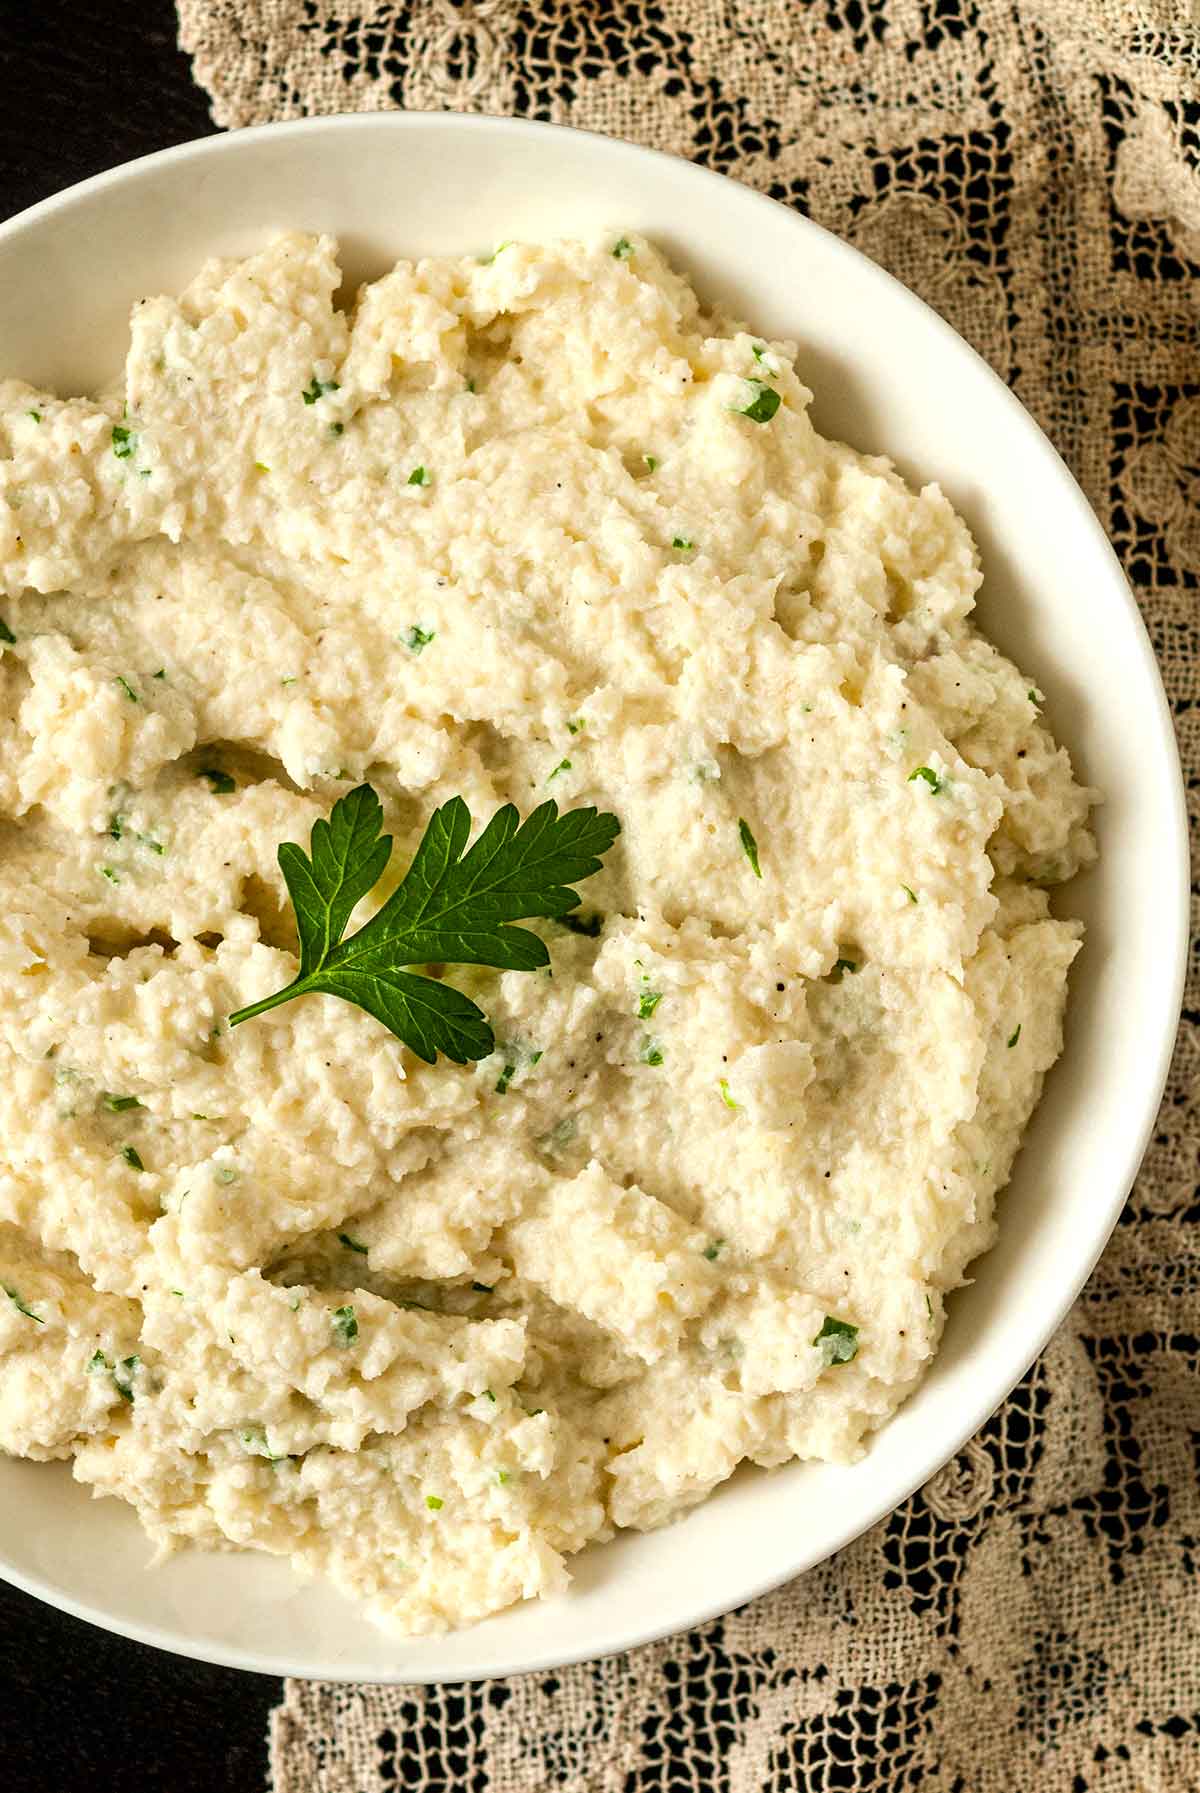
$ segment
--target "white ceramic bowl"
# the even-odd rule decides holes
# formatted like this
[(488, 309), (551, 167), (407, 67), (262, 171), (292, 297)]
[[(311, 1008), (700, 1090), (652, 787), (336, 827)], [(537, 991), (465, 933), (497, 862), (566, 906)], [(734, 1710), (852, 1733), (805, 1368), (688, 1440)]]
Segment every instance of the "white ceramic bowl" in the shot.
[(94, 1501), (64, 1468), (0, 1460), (0, 1573), (25, 1590), (95, 1623), (182, 1654), (276, 1674), (384, 1681), (454, 1680), (563, 1664), (680, 1630), (786, 1580), (835, 1551), (926, 1481), (1007, 1395), (1062, 1318), (1109, 1235), (1135, 1175), (1161, 1096), (1178, 1013), (1187, 936), (1187, 833), (1174, 734), (1149, 644), (1118, 565), (1078, 487), (1024, 410), (979, 358), (932, 311), (855, 251), (792, 212), (719, 176), (619, 142), (540, 125), (473, 117), (397, 114), (309, 121), (209, 139), (133, 163), (53, 198), (0, 228), (0, 369), (69, 393), (91, 391), (119, 366), (130, 302), (143, 294), (180, 288), (207, 255), (248, 253), (285, 226), (335, 232), (341, 240), (349, 288), (403, 255), (488, 251), (500, 238), (542, 239), (599, 229), (648, 233), (700, 286), (764, 333), (796, 339), (821, 430), (892, 457), (909, 478), (939, 480), (977, 535), (987, 576), (978, 612), (985, 630), (1046, 691), (1049, 719), (1085, 778), (1105, 789), (1099, 868), (1071, 887), (1065, 906), (1088, 921), (1087, 943), (1073, 973), (1066, 1056), (1053, 1074), (1001, 1209), (1002, 1235), (971, 1286), (952, 1298), (943, 1348), (927, 1380), (854, 1468), (810, 1465), (739, 1474), (681, 1523), (647, 1535), (627, 1534), (578, 1558), (570, 1595), (507, 1613), (461, 1635), (407, 1642), (379, 1634), (347, 1600), (264, 1556), (183, 1554), (155, 1571), (133, 1514), (117, 1501)]

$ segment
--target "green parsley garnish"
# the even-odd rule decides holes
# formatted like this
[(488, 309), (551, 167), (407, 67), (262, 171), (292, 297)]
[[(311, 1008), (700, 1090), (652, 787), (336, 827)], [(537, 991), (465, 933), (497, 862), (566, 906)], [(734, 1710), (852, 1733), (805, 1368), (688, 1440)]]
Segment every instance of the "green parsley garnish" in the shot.
[(504, 1485), (510, 1482), (512, 1478), (510, 1472), (502, 1469), (497, 1471), (496, 1479), (499, 1485)]
[(643, 454), (643, 461), (648, 471), (652, 473), (657, 469), (660, 464), (659, 459), (652, 454)]
[(136, 432), (123, 425), (113, 425), (111, 433), (111, 441), (112, 451), (115, 457), (123, 460), (131, 457), (136, 451), (138, 439)]
[(738, 1110), (743, 1106), (732, 1097), (728, 1080), (722, 1076), (718, 1081), (722, 1099), (726, 1107), (732, 1110)]
[(755, 361), (761, 364), (764, 360), (766, 351), (764, 344), (752, 344), (752, 353)]
[(781, 399), (778, 392), (763, 381), (756, 379), (747, 379), (744, 384), (750, 388), (751, 396), (746, 404), (729, 407), (736, 413), (757, 424), (765, 424), (771, 421), (780, 407)]
[(406, 483), (411, 486), (420, 487), (426, 487), (432, 484), (431, 476), (423, 465), (417, 465), (409, 475)]
[(109, 1367), (109, 1361), (102, 1349), (97, 1348), (88, 1362), (87, 1369), (89, 1374), (94, 1373), (100, 1369), (105, 1369)]
[(141, 834), (136, 834), (135, 839), (148, 850), (159, 856), (163, 856), (165, 852), (164, 845), (151, 837)]
[(146, 1168), (142, 1159), (136, 1148), (130, 1144), (121, 1149), (120, 1156), (129, 1167), (139, 1172), (144, 1172)]
[(572, 913), (562, 915), (557, 918), (564, 927), (575, 934), (590, 938), (597, 938), (603, 930), (605, 917), (597, 911), (587, 916), (583, 916)]
[(495, 1038), (480, 1008), (450, 984), (413, 973), (406, 967), (435, 963), (480, 964), (506, 970), (532, 970), (550, 963), (546, 946), (535, 933), (508, 925), (523, 917), (563, 918), (580, 902), (571, 884), (596, 873), (620, 829), (616, 818), (586, 806), (560, 815), (552, 799), (539, 806), (523, 823), (511, 803), (498, 810), (467, 851), (471, 814), (459, 796), (436, 810), (401, 884), (355, 935), (342, 939), (353, 909), (382, 876), (392, 854), (392, 838), (380, 835), (383, 809), (373, 788), (363, 784), (336, 802), (329, 821), (317, 820), (311, 833), (311, 858), (294, 842), (281, 843), (277, 854), (295, 911), (301, 951), (299, 974), (291, 985), (229, 1017), (234, 1026), (300, 995), (321, 991), (349, 1001), (380, 1020), (421, 1059), (433, 1064), (439, 1051), (459, 1065), (491, 1055)]
[(214, 1168), (214, 1180), (221, 1186), (230, 1186), (238, 1179), (238, 1170), (232, 1166), (226, 1165), (219, 1165)]
[(936, 795), (941, 793), (945, 787), (946, 780), (941, 777), (931, 768), (927, 766), (920, 766), (910, 774), (907, 781), (923, 780), (929, 787), (932, 794)]
[(112, 1113), (120, 1113), (144, 1107), (143, 1103), (135, 1096), (123, 1096), (105, 1092), (102, 1097), (103, 1106)]
[(43, 1317), (39, 1316), (27, 1305), (14, 1287), (6, 1284), (0, 1286), (5, 1294), (18, 1312), (25, 1317), (39, 1324), (45, 1324)]
[(691, 551), (695, 546), (694, 542), (691, 538), (681, 535), (677, 535), (673, 537), (671, 545), (673, 549), (680, 551)]
[(31, 419), (36, 423), (42, 422), (42, 413), (36, 409), (29, 409), (26, 414)]
[(358, 1323), (353, 1305), (343, 1305), (331, 1313), (332, 1325), (335, 1338), (338, 1344), (344, 1347), (351, 1345), (357, 1338), (359, 1333)]
[(516, 1072), (517, 1066), (511, 1062), (506, 1062), (495, 1086), (495, 1094), (506, 1094), (512, 1078)]
[(546, 782), (548, 783), (561, 773), (572, 769), (572, 761), (568, 758), (563, 758), (553, 769), (547, 777)]
[(739, 837), (743, 851), (756, 877), (762, 879), (762, 873), (760, 866), (757, 843), (754, 835), (744, 818), (739, 818), (738, 823)]
[(128, 700), (135, 704), (140, 704), (141, 699), (129, 682), (123, 675), (116, 675), (115, 681), (121, 689)]
[(568, 731), (571, 735), (575, 735), (581, 732), (586, 725), (586, 718), (582, 717), (569, 719), (566, 724)]
[(415, 624), (408, 627), (399, 638), (403, 645), (416, 655), (420, 654), (425, 646), (432, 642), (437, 632), (432, 630), (428, 631)]
[(1030, 688), (1027, 693), (1028, 701), (1037, 708), (1044, 700), (1044, 696), (1034, 688)]
[(659, 1042), (650, 1036), (644, 1036), (639, 1051), (639, 1060), (648, 1066), (657, 1067), (664, 1063), (664, 1055)]
[(358, 1241), (345, 1232), (339, 1232), (337, 1236), (341, 1244), (350, 1251), (363, 1255), (368, 1255), (369, 1247)]
[(813, 1340), (813, 1345), (821, 1348), (827, 1366), (851, 1361), (857, 1354), (859, 1328), (827, 1315), (818, 1333)]
[(711, 1241), (705, 1249), (702, 1255), (706, 1260), (711, 1262), (716, 1260), (726, 1242), (723, 1237)]
[[(474, 1292), (490, 1293), (494, 1292), (494, 1285), (486, 1285), (477, 1281), (473, 1281), (472, 1288)], [(490, 1389), (483, 1392), (492, 1400), (495, 1401), (495, 1397)]]
[(115, 840), (120, 840), (123, 836), (125, 822), (127, 818), (122, 813), (118, 812), (111, 816), (107, 833)]
[(166, 673), (165, 668), (159, 668), (152, 676), (154, 680), (162, 681), (166, 681)]
[(120, 877), (117, 871), (111, 865), (103, 865), (99, 869), (102, 876), (111, 884), (116, 885), (120, 883)]
[(339, 389), (338, 382), (332, 380), (328, 381), (321, 381), (314, 372), (309, 386), (301, 391), (303, 402), (307, 405), (313, 405), (323, 396), (328, 393)]
[(270, 1449), (264, 1426), (256, 1425), (242, 1429), (239, 1435), (243, 1448), (250, 1454), (258, 1456), (273, 1464), (284, 1460), (283, 1454), (273, 1453)]
[(236, 791), (237, 787), (234, 779), (226, 772), (213, 768), (202, 768), (197, 775), (208, 782), (214, 794), (230, 794)]
[(623, 235), (613, 247), (611, 253), (614, 258), (623, 261), (629, 260), (634, 255), (634, 247)]
[(330, 434), (336, 437), (341, 436), (344, 432), (344, 423), (340, 421), (335, 421), (330, 426)]
[(262, 473), (269, 473), (271, 470), (268, 465), (260, 461), (255, 461), (254, 466), (256, 470)]
[(1017, 1045), (1022, 1029), (1022, 1025), (1019, 1022), (1015, 1030), (1007, 1040), (1007, 1046), (1009, 1049), (1013, 1048)]
[(904, 891), (909, 901), (914, 904), (918, 903), (918, 898), (915, 892), (907, 885), (901, 884), (900, 888)]
[(848, 958), (840, 957), (836, 960), (831, 976), (837, 981), (841, 981), (842, 976), (847, 973), (856, 973), (858, 969), (858, 963)]
[(15, 644), (16, 638), (7, 623), (0, 617), (0, 642), (9, 645)]
[(650, 990), (644, 990), (639, 996), (637, 1012), (638, 1018), (645, 1020), (651, 1018), (662, 999), (662, 993)]
[(441, 1510), (444, 1504), (442, 1498), (435, 1495), (427, 1495), (425, 1498), (425, 1504), (428, 1510), (433, 1511)]
[(112, 1366), (112, 1378), (119, 1395), (127, 1402), (132, 1403), (134, 1399), (133, 1379), (140, 1364), (140, 1358), (136, 1354), (125, 1358)]

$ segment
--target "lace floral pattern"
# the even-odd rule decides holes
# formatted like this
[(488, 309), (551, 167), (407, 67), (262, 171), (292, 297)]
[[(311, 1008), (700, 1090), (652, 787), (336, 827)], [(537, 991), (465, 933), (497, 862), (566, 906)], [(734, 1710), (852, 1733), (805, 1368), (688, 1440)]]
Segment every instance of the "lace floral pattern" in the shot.
[[(855, 242), (930, 301), (1007, 379), (1072, 464), (1123, 559), (1158, 654), (1180, 734), (1193, 824), (1200, 813), (1200, 358), (1200, 26), (1192, 0), (373, 0), (179, 0), (182, 37), (221, 124), (391, 106), (515, 113), (595, 128), (684, 154), (769, 192)], [(593, 1665), (465, 1687), (390, 1689), (291, 1684), (272, 1724), (275, 1793), (377, 1793), (397, 1787), (482, 1793), (974, 1793), (1193, 1793), (1200, 1788), (1200, 1197), (1197, 1186), (1200, 960), (1194, 962), (1167, 1099), (1123, 1222), (1068, 1321), (1003, 1408), (929, 1485), (862, 1539), (794, 1584), (696, 1632)]]

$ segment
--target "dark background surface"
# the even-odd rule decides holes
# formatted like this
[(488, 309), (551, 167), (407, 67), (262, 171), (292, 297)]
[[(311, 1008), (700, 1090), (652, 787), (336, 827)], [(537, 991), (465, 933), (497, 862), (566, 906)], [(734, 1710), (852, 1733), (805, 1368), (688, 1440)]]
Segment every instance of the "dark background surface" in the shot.
[[(125, 1641), (65, 1616), (0, 1582), (0, 1751), (4, 1784), (23, 1793), (257, 1793), (266, 1785), (266, 1712), (279, 1698), (280, 1684), (267, 1678), (199, 1665)], [(174, 9), (166, 0), (0, 0), (0, 217), (6, 218), (53, 192), (124, 161), (213, 131), (205, 98), (192, 83), (188, 61), (176, 48)]]

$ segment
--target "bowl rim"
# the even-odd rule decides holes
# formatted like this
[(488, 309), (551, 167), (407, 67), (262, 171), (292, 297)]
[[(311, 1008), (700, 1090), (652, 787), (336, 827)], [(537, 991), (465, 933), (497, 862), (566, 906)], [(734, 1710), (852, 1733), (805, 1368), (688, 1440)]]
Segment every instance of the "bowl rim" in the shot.
[[(1177, 889), (1173, 934), (1163, 943), (1167, 1018), (1145, 1089), (1143, 1112), (1109, 1184), (1111, 1199), (1102, 1205), (1056, 1302), (1048, 1304), (1042, 1325), (1030, 1333), (1023, 1359), (991, 1378), (955, 1428), (915, 1462), (898, 1493), (891, 1486), (863, 1517), (855, 1517), (816, 1553), (800, 1550), (745, 1586), (734, 1600), (701, 1596), (665, 1622), (636, 1623), (597, 1644), (526, 1654), (505, 1667), (469, 1661), (449, 1679), (405, 1664), (404, 1671), (367, 1684), (460, 1684), (501, 1675), (544, 1671), (604, 1657), (675, 1635), (745, 1605), (835, 1555), (903, 1503), (962, 1448), (1014, 1390), (1061, 1324), (1100, 1258), (1129, 1195), (1154, 1127), (1170, 1068), (1182, 1004), (1190, 935), (1190, 858), (1187, 811), (1177, 740), (1162, 678), (1143, 618), (1117, 555), (1075, 476), (1036, 420), (979, 352), (924, 300), (850, 243), (804, 214), (743, 182), (677, 155), (580, 127), (498, 115), (436, 111), (341, 112), (280, 121), (199, 137), (126, 161), (60, 190), (0, 222), (0, 250), (26, 230), (152, 170), (237, 155), (265, 139), (439, 130), (556, 141), (565, 135), (588, 140), (633, 163), (672, 164), (705, 189), (737, 187), (744, 204), (786, 215), (799, 233), (818, 232), (828, 253), (853, 268), (854, 278), (887, 291), (891, 303), (911, 310), (955, 355), (969, 355), (1059, 482), (1079, 526), (1092, 537), (1123, 601), (1155, 699), (1155, 719), (1172, 785), (1174, 883)], [(64, 1592), (42, 1577), (11, 1565), (0, 1553), (0, 1578), (35, 1598), (101, 1629), (188, 1659), (274, 1676), (361, 1683), (362, 1677), (331, 1662), (318, 1670), (283, 1650), (211, 1645), (159, 1625), (112, 1616), (96, 1603)]]

